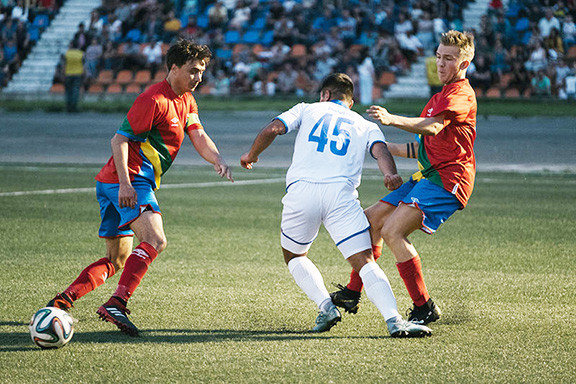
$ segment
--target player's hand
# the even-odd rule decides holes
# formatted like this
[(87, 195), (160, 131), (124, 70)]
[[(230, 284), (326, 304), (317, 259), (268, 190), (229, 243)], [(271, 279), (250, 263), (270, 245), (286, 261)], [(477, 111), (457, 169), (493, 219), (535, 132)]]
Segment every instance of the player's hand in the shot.
[(240, 161), (241, 166), (246, 169), (252, 169), (254, 163), (258, 162), (258, 157), (252, 158), (249, 153), (246, 153), (242, 155)]
[(384, 178), (384, 184), (387, 189), (391, 191), (398, 189), (403, 183), (403, 181), (400, 175), (396, 174), (386, 174)]
[(230, 168), (225, 162), (221, 161), (214, 164), (214, 168), (217, 173), (222, 177), (226, 177), (229, 181), (234, 182)]
[(386, 110), (388, 109), (375, 105), (370, 106), (366, 111), (370, 117), (378, 121), (383, 125), (390, 125), (391, 121), (391, 117), (392, 115)]
[(120, 208), (129, 207), (133, 209), (137, 203), (137, 194), (135, 190), (131, 184), (120, 184), (119, 189), (118, 195), (119, 199), (119, 204)]

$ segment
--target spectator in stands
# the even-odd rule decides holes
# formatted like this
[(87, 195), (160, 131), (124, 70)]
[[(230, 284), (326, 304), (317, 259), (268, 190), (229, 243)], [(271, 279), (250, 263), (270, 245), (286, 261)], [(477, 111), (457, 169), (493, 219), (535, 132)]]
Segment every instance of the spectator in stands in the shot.
[(3, 49), (4, 57), (5, 60), (8, 64), (11, 73), (15, 73), (18, 69), (20, 65), (20, 58), (18, 53), (17, 45), (15, 37), (5, 41)]
[(473, 88), (477, 90), (480, 95), (485, 96), (488, 90), (492, 84), (492, 76), (490, 70), (490, 63), (487, 61), (486, 56), (480, 54), (475, 57), (473, 62), (467, 72), (470, 83)]
[(559, 94), (560, 99), (567, 100), (565, 99), (572, 100), (576, 100), (576, 61), (574, 64), (575, 68), (572, 68), (570, 72), (566, 77), (563, 84), (563, 88), (560, 89)]
[(232, 79), (231, 89), (231, 93), (239, 94), (243, 94), (250, 93), (252, 89), (252, 87), (246, 73), (242, 71), (237, 71)]
[(544, 47), (547, 51), (549, 60), (555, 61), (559, 58), (563, 57), (565, 52), (564, 49), (564, 43), (558, 29), (552, 28), (549, 35), (543, 40)]
[(85, 25), (82, 21), (81, 23), (79, 23), (77, 31), (73, 37), (73, 41), (78, 49), (85, 50), (89, 42), (89, 36), (85, 29)]
[(123, 63), (122, 67), (134, 71), (141, 70), (144, 66), (144, 59), (140, 52), (141, 48), (139, 43), (135, 43), (132, 39), (125, 44), (123, 52)]
[(145, 58), (145, 67), (150, 70), (151, 78), (153, 78), (158, 70), (162, 65), (162, 56), (163, 58), (162, 49), (162, 44), (153, 37), (148, 44), (143, 48), (142, 53)]
[(108, 20), (110, 39), (115, 42), (121, 41), (120, 40), (122, 36), (122, 30), (123, 22), (113, 13), (112, 13), (108, 15)]
[(222, 1), (219, 0), (209, 9), (208, 14), (209, 29), (224, 28), (228, 20), (228, 10), (223, 6)]
[(551, 82), (549, 77), (545, 75), (544, 69), (543, 71), (542, 69), (537, 71), (536, 76), (533, 77), (531, 81), (531, 95), (534, 97), (547, 97), (551, 95)]
[(77, 106), (79, 100), (81, 87), (83, 82), (83, 66), (84, 52), (78, 48), (75, 42), (71, 42), (69, 48), (65, 54), (65, 84), (66, 106), (66, 112), (77, 112), (78, 110)]
[(530, 72), (536, 72), (540, 70), (545, 68), (547, 64), (547, 53), (543, 46), (543, 45), (540, 41), (536, 41), (532, 47), (528, 61), (526, 61), (525, 65), (526, 69)]
[(567, 50), (572, 46), (576, 44), (576, 24), (574, 23), (572, 15), (567, 14), (563, 21), (561, 29), (561, 35), (565, 44), (565, 50)]
[(234, 9), (232, 17), (229, 23), (229, 28), (243, 29), (250, 19), (251, 17), (251, 10), (247, 2), (243, 0), (239, 0), (237, 4), (235, 9)]
[(30, 48), (30, 35), (27, 29), (26, 22), (19, 20), (16, 27), (16, 33), (15, 31), (17, 48), (20, 59), (21, 60), (25, 59)]
[(351, 14), (350, 10), (343, 8), (341, 17), (337, 21), (337, 25), (339, 29), (340, 37), (346, 47), (351, 45), (355, 41), (356, 37), (356, 33), (357, 21)]
[(115, 74), (121, 69), (122, 61), (118, 52), (117, 45), (113, 41), (109, 40), (105, 43), (103, 50), (102, 57), (102, 68), (108, 70), (112, 70)]
[(164, 29), (163, 42), (170, 43), (173, 39), (177, 37), (178, 33), (182, 27), (181, 22), (175, 15), (174, 11), (170, 11), (167, 16), (164, 23)]
[(84, 57), (84, 78), (86, 86), (88, 86), (94, 82), (98, 76), (98, 74), (100, 67), (100, 63), (102, 56), (103, 52), (103, 48), (99, 41), (97, 37), (92, 37), (90, 45), (86, 49)]
[(422, 44), (424, 49), (428, 54), (434, 51), (436, 47), (434, 32), (434, 23), (429, 12), (424, 11), (420, 17), (416, 20), (417, 31), (416, 36)]
[(5, 59), (3, 50), (0, 50), (0, 88), (2, 88), (6, 86), (10, 76), (9, 64), (8, 63)]
[(211, 88), (210, 93), (215, 96), (226, 96), (230, 94), (230, 81), (226, 73), (222, 70), (218, 70), (216, 78), (213, 83), (213, 87)]
[(499, 39), (495, 41), (494, 49), (489, 54), (491, 63), (490, 70), (492, 75), (493, 83), (499, 83), (504, 73), (506, 73), (510, 70), (509, 61), (510, 60), (508, 51), (504, 47), (501, 40)]
[(569, 67), (564, 60), (560, 59), (554, 67), (555, 74), (554, 79), (553, 90), (553, 94), (560, 97), (561, 90), (565, 89), (565, 79), (569, 76), (571, 72)]
[(282, 70), (278, 73), (277, 82), (277, 91), (283, 94), (291, 94), (295, 92), (295, 85), (298, 74), (290, 62), (286, 62), (283, 66)]
[(373, 93), (375, 77), (375, 68), (372, 60), (370, 56), (368, 47), (364, 47), (361, 52), (360, 61), (359, 65), (357, 67), (360, 98), (360, 103), (367, 106), (371, 105), (373, 101)]
[(428, 84), (430, 88), (430, 98), (437, 93), (441, 92), (444, 84), (442, 82), (439, 78), (437, 71), (437, 59), (435, 55), (426, 58), (426, 72)]
[(523, 97), (530, 85), (530, 77), (524, 65), (520, 61), (514, 60), (512, 62), (511, 74), (511, 78), (508, 85), (508, 89), (517, 89), (521, 97)]
[(400, 46), (401, 51), (411, 64), (417, 61), (418, 57), (422, 56), (424, 52), (424, 48), (422, 44), (415, 34), (414, 35), (412, 30), (409, 30), (405, 33), (401, 33), (395, 36)]
[(17, 1), (16, 5), (12, 8), (11, 14), (11, 18), (16, 21), (20, 20), (26, 23), (29, 21), (29, 9), (25, 4), (23, 0), (17, 0)]
[(544, 39), (549, 36), (553, 28), (560, 30), (561, 28), (559, 20), (553, 15), (553, 10), (550, 8), (545, 8), (545, 16), (540, 19), (538, 23), (538, 27), (540, 31), (540, 39)]

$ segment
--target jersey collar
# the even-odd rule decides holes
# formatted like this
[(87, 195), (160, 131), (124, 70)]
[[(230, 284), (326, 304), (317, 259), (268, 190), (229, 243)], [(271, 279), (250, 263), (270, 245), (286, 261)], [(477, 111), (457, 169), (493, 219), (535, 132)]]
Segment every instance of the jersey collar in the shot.
[(348, 109), (350, 108), (342, 101), (340, 100), (331, 100), (328, 102), (332, 102), (342, 106)]

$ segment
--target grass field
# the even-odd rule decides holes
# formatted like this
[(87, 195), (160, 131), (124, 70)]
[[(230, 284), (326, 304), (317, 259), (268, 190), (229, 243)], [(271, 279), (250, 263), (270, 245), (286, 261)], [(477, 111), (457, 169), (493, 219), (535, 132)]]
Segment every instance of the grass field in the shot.
[[(98, 319), (95, 311), (114, 291), (119, 275), (114, 276), (103, 286), (79, 300), (71, 313), (79, 320), (73, 340), (64, 349), (43, 351), (32, 345), (26, 326), (32, 314), (71, 282), (86, 265), (103, 256), (104, 242), (96, 237), (100, 216), (93, 192), (54, 193), (49, 189), (92, 188), (96, 167), (2, 165), (0, 169), (0, 361), (0, 383), (184, 382), (389, 383), (568, 383), (574, 381), (576, 290), (576, 175), (567, 174), (480, 173), (469, 207), (449, 220), (434, 237), (417, 233), (411, 237), (422, 256), (428, 287), (445, 316), (432, 326), (435, 335), (428, 339), (400, 340), (389, 338), (382, 317), (366, 299), (358, 315), (345, 315), (342, 322), (327, 334), (308, 334), (316, 316), (316, 306), (298, 289), (283, 262), (279, 246), (279, 223), (284, 185), (280, 182), (250, 184), (244, 181), (282, 178), (285, 170), (257, 168), (251, 172), (235, 168), (237, 184), (220, 183), (169, 187), (176, 184), (220, 182), (209, 167), (174, 167), (163, 180), (165, 187), (158, 192), (169, 246), (153, 264), (131, 301), (132, 319), (143, 331), (142, 338), (130, 338)], [(324, 230), (309, 253), (322, 272), (326, 282), (345, 282), (350, 270)], [(412, 305), (390, 255), (386, 252), (379, 262), (391, 281), (401, 312)], [(365, 207), (383, 195), (381, 183), (374, 170), (367, 170), (359, 192)], [(9, 195), (21, 191), (47, 191), (40, 193)]]

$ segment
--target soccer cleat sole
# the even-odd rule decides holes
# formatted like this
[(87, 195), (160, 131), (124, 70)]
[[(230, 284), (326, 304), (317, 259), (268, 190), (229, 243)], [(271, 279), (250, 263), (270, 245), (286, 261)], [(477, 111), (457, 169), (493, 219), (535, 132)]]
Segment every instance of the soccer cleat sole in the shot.
[(341, 318), (336, 318), (336, 319), (329, 323), (325, 329), (319, 330), (312, 329), (311, 332), (314, 333), (321, 333), (330, 331), (331, 329), (337, 325), (337, 323), (341, 321)]
[(122, 322), (117, 320), (109, 314), (106, 308), (103, 306), (96, 311), (102, 321), (109, 322), (117, 326), (120, 331), (133, 337), (139, 337), (139, 333), (138, 329), (134, 326), (132, 327)]
[(394, 333), (390, 335), (392, 338), (421, 338), (433, 336), (431, 331), (423, 331), (416, 333), (412, 333), (405, 330), (403, 330)]

